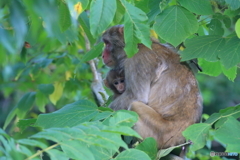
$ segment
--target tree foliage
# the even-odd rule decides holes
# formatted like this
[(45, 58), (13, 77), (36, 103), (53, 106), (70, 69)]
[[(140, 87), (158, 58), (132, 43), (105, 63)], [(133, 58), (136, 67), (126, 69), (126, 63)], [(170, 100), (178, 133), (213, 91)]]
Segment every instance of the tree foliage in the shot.
[[(142, 138), (131, 128), (137, 120), (137, 115), (129, 111), (120, 111), (114, 112), (110, 109), (106, 108), (107, 104), (97, 107), (98, 102), (92, 92), (101, 81), (96, 71), (104, 75), (108, 70), (99, 59), (103, 46), (100, 36), (111, 25), (124, 24), (125, 50), (129, 58), (137, 52), (137, 44), (142, 43), (150, 48), (151, 46), (150, 36), (158, 39), (163, 43), (167, 42), (180, 49), (182, 61), (197, 59), (199, 64), (203, 69), (203, 73), (212, 76), (223, 74), (232, 82), (236, 78), (240, 60), (240, 0), (220, 0), (66, 0), (37, 0), (33, 1), (25, 0), (0, 0), (0, 67), (1, 71), (0, 80), (0, 87), (2, 100), (8, 99), (13, 107), (6, 118), (0, 133), (0, 158), (17, 160), (28, 159), (41, 159), (41, 156), (53, 159), (116, 159), (137, 159), (142, 160), (155, 159), (166, 155), (176, 147), (172, 147), (157, 153), (156, 142), (151, 138), (145, 140), (135, 148), (129, 149), (126, 143), (122, 140), (121, 135)], [(193, 125), (183, 132), (184, 136), (193, 142), (189, 156), (203, 158), (205, 156), (192, 153), (205, 147), (211, 149), (208, 144), (213, 140), (220, 142), (225, 147), (227, 152), (235, 152), (240, 153), (239, 123), (236, 119), (240, 117), (240, 105), (234, 107), (230, 107), (213, 114), (203, 123)], [(107, 98), (103, 91), (98, 91), (105, 101)], [(119, 152), (119, 146), (127, 150)], [(5, 132), (11, 133), (12, 137)]]

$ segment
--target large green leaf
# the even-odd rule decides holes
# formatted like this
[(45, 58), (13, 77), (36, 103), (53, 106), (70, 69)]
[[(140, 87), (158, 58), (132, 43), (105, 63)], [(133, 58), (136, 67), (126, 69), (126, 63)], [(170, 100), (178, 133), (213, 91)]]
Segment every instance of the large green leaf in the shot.
[(92, 152), (90, 152), (88, 148), (87, 148), (85, 144), (75, 140), (67, 140), (69, 141), (64, 141), (64, 143), (62, 143), (61, 147), (64, 153), (69, 157), (73, 159), (90, 160), (95, 160), (95, 159)]
[(105, 30), (108, 25), (112, 22), (116, 11), (116, 0), (92, 0), (90, 10), (90, 30), (93, 36), (97, 36)]
[(184, 7), (191, 11), (192, 12), (193, 12), (200, 15), (208, 15), (213, 14), (211, 3), (209, 0), (186, 0), (188, 1), (184, 0), (179, 0), (180, 4)]
[(203, 58), (211, 62), (219, 60), (218, 56), (219, 52), (219, 51), (225, 43), (225, 39), (219, 36), (215, 36), (214, 35), (210, 36), (203, 36), (195, 37), (189, 40), (187, 40), (185, 44), (186, 48), (181, 54), (182, 60), (183, 61), (184, 61), (196, 58)]
[(142, 43), (148, 47), (151, 48), (150, 33), (150, 29), (148, 25), (143, 23), (147, 21), (147, 17), (145, 13), (143, 11), (136, 7), (131, 4), (125, 0), (121, 0), (121, 2), (124, 8), (125, 8), (124, 23), (124, 34), (125, 44), (126, 44), (124, 49), (129, 57), (132, 57), (138, 50), (137, 45), (138, 43)]
[(114, 113), (113, 116), (113, 117), (108, 118), (105, 122), (104, 120), (104, 124), (111, 126), (126, 126), (131, 127), (137, 122), (138, 118), (136, 113), (134, 112), (124, 110), (120, 110), (120, 111)]
[(209, 130), (211, 127), (211, 125), (203, 123), (199, 123), (201, 124), (194, 124), (190, 126), (184, 131), (182, 132), (183, 136), (187, 139), (189, 139), (194, 143), (191, 146), (192, 150), (194, 151), (199, 149), (203, 147), (206, 143), (207, 137), (208, 139)]
[(226, 151), (229, 152), (235, 152), (240, 153), (240, 133), (240, 122), (235, 119), (235, 118), (231, 116), (227, 118), (227, 119), (221, 127), (214, 132), (214, 136), (215, 136), (217, 140), (224, 144), (226, 144)]
[(193, 14), (187, 10), (182, 7), (178, 6), (172, 6), (166, 9), (156, 17), (156, 22), (154, 25), (154, 29), (159, 36), (164, 40), (176, 46), (180, 44), (182, 42), (189, 36), (195, 33), (198, 29), (198, 25), (197, 20)]
[(59, 22), (61, 30), (62, 31), (64, 31), (68, 29), (71, 25), (71, 18), (69, 10), (66, 3), (62, 2), (61, 1), (59, 8)]
[(147, 137), (149, 138), (144, 139), (144, 141), (140, 143), (140, 144), (136, 146), (136, 149), (138, 149), (146, 153), (152, 160), (156, 160), (157, 154), (158, 152), (157, 143), (155, 139), (151, 137)]
[[(228, 69), (238, 64), (239, 62), (240, 64), (240, 39), (236, 36), (234, 37), (233, 37), (229, 40), (227, 42), (224, 46), (223, 45), (220, 51), (219, 49), (219, 57), (224, 66)], [(231, 48), (233, 49), (230, 49)]]
[(61, 127), (70, 127), (75, 126), (79, 124), (90, 120), (94, 118), (98, 112), (97, 106), (93, 103), (86, 100), (81, 100), (70, 104), (69, 104), (65, 106), (59, 110), (52, 113), (47, 114), (43, 114), (39, 115), (37, 120), (36, 125), (44, 128)]

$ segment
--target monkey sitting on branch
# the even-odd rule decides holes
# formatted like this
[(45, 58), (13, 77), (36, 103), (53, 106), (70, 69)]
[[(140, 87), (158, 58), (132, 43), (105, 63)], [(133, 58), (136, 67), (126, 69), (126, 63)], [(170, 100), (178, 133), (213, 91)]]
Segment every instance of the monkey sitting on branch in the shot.
[(138, 51), (132, 58), (128, 58), (124, 50), (125, 45), (124, 38), (124, 27), (119, 25), (112, 27), (105, 32), (102, 37), (103, 41), (105, 44), (105, 48), (102, 54), (103, 62), (112, 69), (120, 70), (124, 70), (125, 87), (125, 91), (117, 96), (115, 98), (109, 106), (114, 110), (119, 110), (124, 109), (134, 111), (139, 115), (139, 119), (135, 125), (134, 128), (143, 138), (152, 137), (156, 139), (159, 149), (163, 149), (181, 144), (185, 142), (185, 138), (182, 136), (182, 132), (189, 126), (200, 121), (202, 110), (202, 99), (199, 91), (197, 82), (190, 68), (184, 63), (180, 61), (180, 57), (174, 50), (167, 46), (154, 41), (152, 43), (151, 49), (142, 44), (138, 44)]

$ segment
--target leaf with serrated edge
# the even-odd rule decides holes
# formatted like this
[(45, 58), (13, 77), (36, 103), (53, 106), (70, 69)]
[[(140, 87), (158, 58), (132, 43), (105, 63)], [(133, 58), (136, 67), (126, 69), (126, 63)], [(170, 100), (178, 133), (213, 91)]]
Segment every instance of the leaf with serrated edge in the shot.
[(166, 9), (156, 17), (156, 22), (154, 25), (154, 29), (159, 36), (166, 41), (176, 46), (180, 44), (182, 42), (189, 36), (195, 33), (198, 29), (198, 25), (197, 20), (193, 14), (187, 10), (182, 7), (178, 6), (172, 6)]
[(138, 43), (142, 43), (149, 48), (151, 48), (150, 32), (150, 28), (149, 25), (144, 23), (146, 20), (147, 22), (147, 17), (145, 13), (143, 11), (127, 2), (126, 0), (121, 0), (121, 2), (124, 7), (126, 11), (124, 17), (124, 26), (124, 37), (126, 46), (125, 47), (126, 54), (130, 57), (131, 57), (138, 51), (137, 44)]
[(206, 143), (206, 139), (208, 138), (209, 130), (211, 127), (211, 125), (203, 123), (199, 123), (201, 124), (194, 124), (190, 126), (184, 131), (182, 132), (183, 136), (188, 140), (190, 140), (194, 143), (191, 146), (192, 150), (195, 151), (202, 148)]
[(106, 28), (113, 20), (117, 7), (116, 2), (116, 0), (92, 0), (90, 10), (90, 30), (92, 34), (92, 35), (96, 36), (103, 32)]
[(182, 60), (183, 61), (184, 61), (196, 58), (203, 58), (207, 60), (208, 61), (213, 62), (219, 60), (218, 58), (219, 50), (221, 50), (223, 45), (225, 44), (225, 39), (219, 36), (211, 35), (213, 36), (203, 36), (195, 37), (189, 40), (187, 40), (185, 44), (186, 48), (181, 54)]
[(69, 104), (60, 109), (59, 110), (52, 113), (44, 114), (40, 114), (35, 125), (45, 128), (58, 127), (71, 127), (90, 120), (95, 117), (98, 112), (97, 107), (95, 104), (89, 101), (85, 100), (82, 100)]

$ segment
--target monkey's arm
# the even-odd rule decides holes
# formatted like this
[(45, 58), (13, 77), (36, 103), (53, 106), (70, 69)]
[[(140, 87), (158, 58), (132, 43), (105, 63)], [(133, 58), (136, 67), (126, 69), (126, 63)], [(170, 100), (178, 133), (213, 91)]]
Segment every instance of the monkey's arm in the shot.
[(139, 116), (140, 119), (144, 121), (145, 124), (151, 125), (151, 128), (154, 128), (156, 131), (159, 127), (160, 128), (164, 125), (162, 124), (166, 125), (168, 123), (167, 120), (164, 120), (159, 113), (157, 113), (154, 109), (147, 105), (143, 103), (138, 101), (135, 101), (131, 104), (130, 109), (130, 110), (136, 112)]

